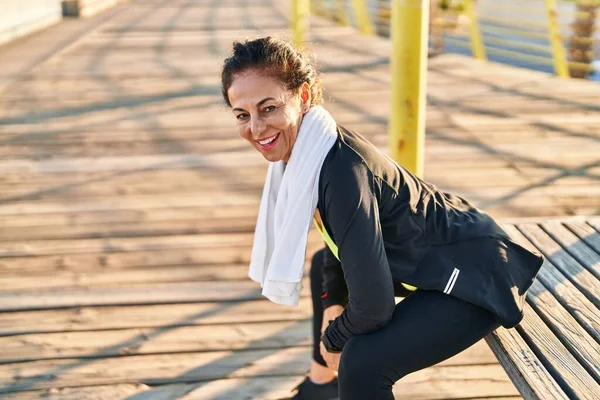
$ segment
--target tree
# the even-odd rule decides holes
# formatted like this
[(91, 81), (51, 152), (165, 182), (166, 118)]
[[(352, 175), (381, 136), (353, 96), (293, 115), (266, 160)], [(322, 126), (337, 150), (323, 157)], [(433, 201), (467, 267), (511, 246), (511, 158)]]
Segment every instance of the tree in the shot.
[(577, 78), (585, 78), (589, 72), (590, 68), (585, 69), (585, 65), (590, 66), (593, 60), (594, 34), (597, 11), (600, 5), (600, 1), (596, 0), (578, 0), (576, 6), (575, 19), (571, 25), (572, 33), (569, 42), (569, 59), (580, 64), (570, 66), (570, 76)]

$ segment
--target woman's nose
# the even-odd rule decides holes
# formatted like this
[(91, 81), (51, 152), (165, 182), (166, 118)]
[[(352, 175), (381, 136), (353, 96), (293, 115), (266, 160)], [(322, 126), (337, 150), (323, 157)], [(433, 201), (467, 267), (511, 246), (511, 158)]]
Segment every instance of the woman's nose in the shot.
[(263, 120), (259, 117), (252, 117), (251, 120), (251, 131), (253, 138), (258, 139), (264, 131), (266, 125)]

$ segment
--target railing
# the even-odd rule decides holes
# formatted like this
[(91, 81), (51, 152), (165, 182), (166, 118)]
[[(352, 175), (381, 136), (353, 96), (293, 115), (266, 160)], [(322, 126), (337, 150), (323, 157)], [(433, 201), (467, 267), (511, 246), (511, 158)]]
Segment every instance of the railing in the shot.
[(419, 176), (423, 173), (424, 122), (427, 52), (437, 53), (445, 51), (468, 53), (483, 61), (490, 60), (552, 72), (563, 78), (575, 77), (583, 78), (596, 69), (600, 76), (600, 33), (595, 30), (600, 0), (477, 0), (292, 0), (292, 24), (295, 42), (301, 43), (306, 29), (304, 18), (309, 12), (329, 19), (343, 25), (353, 25), (365, 34), (391, 36), (393, 47), (391, 57), (391, 109), (389, 127), (390, 152), (393, 158)]
[[(554, 73), (562, 77), (585, 77), (595, 70), (600, 76), (600, 31), (599, 27), (600, 0), (482, 0), (431, 0), (430, 27), (430, 51), (437, 52), (447, 51), (470, 54), (479, 59), (485, 59)], [(391, 27), (391, 5), (395, 0), (312, 0), (312, 12), (338, 22), (355, 26), (365, 33), (371, 32), (384, 36), (389, 36)], [(397, 0), (401, 3), (414, 3), (420, 0)]]

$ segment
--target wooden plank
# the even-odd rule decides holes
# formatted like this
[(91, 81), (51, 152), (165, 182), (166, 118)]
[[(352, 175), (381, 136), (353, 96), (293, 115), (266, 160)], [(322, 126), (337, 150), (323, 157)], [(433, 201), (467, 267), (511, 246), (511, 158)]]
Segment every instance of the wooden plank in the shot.
[(258, 206), (260, 202), (260, 193), (227, 193), (220, 196), (214, 195), (200, 195), (194, 193), (185, 195), (174, 196), (170, 194), (139, 196), (129, 196), (125, 198), (113, 197), (104, 198), (100, 197), (78, 202), (67, 204), (63, 201), (9, 203), (0, 205), (0, 215), (33, 214), (60, 213), (73, 213), (97, 211), (148, 210), (156, 208), (199, 207), (240, 206)]
[(221, 302), (188, 303), (156, 305), (81, 307), (35, 311), (20, 311), (0, 314), (0, 336), (44, 333), (135, 329), (186, 326), (198, 326), (230, 323), (234, 321), (240, 324), (257, 322), (294, 321), (312, 317), (312, 305), (310, 297), (301, 297), (298, 307), (282, 307), (264, 298), (256, 300)]
[[(537, 279), (558, 301), (599, 344), (600, 342), (600, 310), (591, 302), (586, 297), (582, 296), (578, 289), (550, 262), (546, 259), (537, 277)], [(535, 248), (513, 225), (503, 225), (503, 227), (512, 238), (528, 249), (535, 250)]]
[(252, 233), (230, 233), (228, 234), (207, 234), (172, 236), (158, 236), (126, 238), (82, 239), (77, 241), (63, 240), (36, 240), (21, 242), (8, 242), (2, 245), (0, 252), (0, 258), (7, 257), (18, 257), (71, 254), (94, 252), (126, 252), (146, 250), (178, 249), (191, 248), (220, 248), (224, 249), (230, 246), (252, 246)]
[[(204, 129), (182, 128), (169, 130), (168, 135), (157, 136), (156, 132), (147, 127), (139, 130), (126, 126), (121, 127), (117, 130), (111, 130), (102, 125), (94, 125), (86, 128), (74, 129), (52, 130), (45, 126), (38, 126), (34, 133), (28, 127), (20, 125), (8, 129), (4, 128), (0, 129), (0, 138), (3, 144), (41, 146), (53, 146), (57, 144), (69, 144), (85, 146), (115, 143), (153, 143), (166, 141), (189, 140), (203, 140), (233, 134), (235, 127), (229, 126), (214, 126), (210, 129)], [(173, 78), (165, 82), (152, 78), (138, 77), (134, 79), (121, 79), (121, 85), (127, 85), (126, 90), (131, 93), (141, 85), (149, 92), (157, 91), (156, 82), (161, 84), (160, 89), (167, 91), (181, 90), (189, 88), (189, 80)], [(101, 85), (96, 79), (85, 78), (70, 82), (65, 79), (60, 80), (47, 89), (51, 93), (60, 90), (61, 94), (79, 94), (83, 91), (95, 90), (85, 85)], [(372, 124), (361, 124), (361, 126), (365, 131), (373, 132), (378, 125)], [(104, 86), (98, 86), (99, 90), (108, 91)], [(41, 84), (52, 84), (47, 81), (42, 81)], [(37, 98), (44, 95), (40, 92), (36, 97)], [(26, 82), (23, 88), (27, 88)]]
[[(30, 272), (35, 274), (60, 270), (79, 272), (87, 272), (96, 270), (105, 271), (116, 269), (135, 268), (161, 266), (198, 265), (249, 264), (251, 252), (249, 244), (227, 246), (226, 252), (222, 246), (211, 247), (167, 248), (152, 250), (143, 250), (128, 252), (108, 252), (102, 251), (77, 254), (68, 254), (43, 256), (0, 258), (0, 271), (26, 274)], [(311, 229), (307, 246), (307, 258), (313, 257), (314, 252), (324, 247), (324, 243), (315, 229)]]
[(184, 265), (146, 268), (142, 267), (131, 270), (112, 270), (108, 275), (106, 271), (93, 270), (89, 272), (80, 272), (59, 270), (51, 271), (30, 271), (26, 276), (22, 272), (12, 273), (4, 273), (0, 285), (0, 291), (32, 290), (37, 289), (99, 287), (113, 285), (122, 287), (128, 284), (151, 283), (212, 281), (243, 280), (248, 279), (248, 264), (243, 264), (232, 265)]
[[(144, 384), (126, 384), (57, 388), (46, 390), (17, 392), (4, 394), (5, 400), (16, 400), (58, 397), (62, 400), (112, 399), (117, 400), (130, 398), (136, 394), (157, 400), (166, 400), (175, 398), (185, 400), (199, 399), (226, 400), (245, 400), (249, 398), (256, 400), (274, 400), (289, 397), (293, 388), (304, 378), (303, 374), (289, 376), (257, 376), (249, 378), (235, 378), (196, 383), (151, 386)], [(406, 377), (394, 386), (395, 399), (437, 400), (469, 398), (475, 400), (491, 399), (500, 400), (514, 400), (522, 398), (515, 395), (516, 391), (508, 379), (503, 377), (501, 368), (497, 365), (482, 366), (478, 371), (473, 368), (449, 367), (438, 367), (416, 372)], [(437, 382), (432, 386), (431, 381)]]
[[(212, 352), (133, 356), (86, 360), (69, 359), (59, 360), (48, 360), (0, 365), (0, 393), (41, 389), (53, 387), (103, 385), (137, 382), (149, 385), (211, 381), (226, 378), (250, 378), (273, 375), (285, 376), (303, 374), (308, 366), (311, 349), (307, 347), (293, 347), (295, 348), (238, 351), (234, 352)], [(440, 384), (447, 388), (445, 381), (467, 380), (474, 384), (483, 379), (488, 386), (491, 376), (498, 378), (500, 367), (495, 364), (489, 365), (452, 365), (457, 359), (450, 359), (436, 366), (405, 377), (405, 383), (427, 382), (420, 388), (424, 390), (427, 385), (434, 387), (439, 385), (431, 385), (431, 380), (441, 381)], [(514, 394), (505, 381), (499, 386), (506, 395)], [(51, 381), (47, 379), (51, 376), (56, 377)]]
[[(558, 243), (583, 266), (600, 280), (600, 255), (591, 248), (582, 240), (557, 221), (542, 222), (540, 225), (548, 235)], [(600, 241), (600, 234), (597, 233), (596, 237), (596, 241)], [(596, 294), (600, 299), (600, 290)]]
[(107, 358), (95, 360), (80, 360), (76, 359), (48, 360), (0, 365), (0, 393), (68, 386), (104, 385), (136, 382), (150, 385), (206, 381), (225, 378), (242, 378), (273, 374), (282, 375), (299, 375), (305, 372), (309, 363), (311, 349), (305, 347), (283, 348), (229, 352), (230, 351), (131, 356)]
[[(123, 286), (117, 286), (68, 289), (47, 289), (28, 292), (24, 291), (9, 292), (0, 292), (0, 311), (19, 311), (86, 306), (114, 305), (169, 304), (187, 302), (204, 302), (254, 300), (261, 298), (261, 290), (259, 284), (248, 280), (240, 281), (204, 282), (174, 283), (131, 284)], [(310, 291), (309, 282), (304, 278), (301, 296), (308, 296)]]
[(527, 399), (560, 399), (565, 400), (569, 398), (553, 377), (548, 371), (528, 345), (519, 334), (516, 329), (506, 329), (501, 327), (485, 338), (486, 342), (492, 350), (515, 386), (523, 397)]
[[(253, 240), (253, 232), (244, 232), (242, 233), (234, 233), (182, 235), (150, 236), (136, 237), (92, 239), (82, 239), (75, 241), (66, 239), (5, 242), (0, 249), (0, 258), (54, 255), (89, 253), (96, 253), (101, 252), (105, 253), (195, 248), (214, 249), (245, 246), (251, 248)], [(309, 234), (308, 241), (312, 244), (316, 242), (323, 243), (323, 239)]]
[[(139, 328), (116, 330), (27, 334), (4, 337), (0, 337), (0, 362), (4, 363), (67, 358), (101, 358), (128, 355), (186, 353), (212, 351), (268, 349), (278, 347), (312, 346), (311, 319), (267, 322), (255, 322), (239, 323), (231, 319), (229, 323), (220, 325), (186, 326), (164, 326), (153, 328)], [(494, 364), (495, 359), (483, 341), (464, 351), (453, 361), (454, 365), (481, 364)]]
[(130, 224), (175, 222), (199, 220), (207, 221), (213, 219), (218, 221), (230, 218), (248, 219), (252, 217), (257, 218), (258, 212), (258, 205), (240, 206), (202, 207), (190, 207), (156, 208), (149, 210), (140, 209), (122, 210), (110, 210), (70, 213), (21, 214), (0, 216), (0, 232), (23, 230), (29, 228), (52, 227), (58, 230), (68, 227), (82, 228), (91, 224), (90, 230), (97, 226), (111, 226), (121, 223), (130, 223)]
[(600, 343), (580, 326), (574, 318), (555, 299), (540, 282), (535, 281), (527, 297), (528, 302), (554, 334), (560, 341), (586, 370), (595, 381), (600, 382)]
[(600, 281), (581, 265), (538, 226), (534, 224), (517, 224), (518, 229), (557, 267), (593, 304), (600, 308), (600, 298), (597, 293), (600, 293)]
[(571, 222), (565, 223), (566, 227), (578, 236), (578, 238), (584, 242), (597, 253), (600, 254), (600, 233), (596, 230), (590, 225), (583, 221), (575, 221)]
[(571, 398), (576, 398), (594, 400), (597, 396), (598, 390), (598, 384), (555, 336), (528, 304), (525, 306), (524, 319), (516, 328), (519, 333), (538, 356), (540, 360), (557, 381), (566, 394)]
[[(22, 273), (63, 270), (82, 272), (91, 271), (98, 269), (108, 271), (114, 268), (133, 268), (159, 266), (228, 264), (235, 263), (249, 263), (250, 257), (250, 248), (247, 244), (242, 246), (229, 246), (225, 252), (222, 248), (192, 248), (145, 250), (130, 252), (113, 253), (99, 252), (45, 256), (19, 257), (0, 259), (0, 270), (10, 272), (18, 272), (22, 268)], [(310, 246), (314, 250), (316, 246)]]
[(264, 161), (256, 151), (251, 149), (239, 151), (219, 152), (208, 155), (180, 154), (171, 155), (167, 154), (112, 157), (88, 157), (55, 159), (36, 161), (24, 159), (0, 161), (0, 172), (3, 174), (15, 171), (26, 171), (38, 173), (60, 173), (82, 171), (88, 172), (123, 171), (132, 171), (142, 169), (168, 169), (185, 167), (190, 168), (221, 168), (225, 167), (229, 168), (264, 165)]
[(120, 143), (104, 145), (98, 144), (91, 147), (88, 143), (84, 146), (77, 143), (72, 145), (57, 143), (40, 146), (30, 145), (4, 145), (0, 150), (0, 154), (4, 160), (12, 159), (17, 160), (37, 159), (41, 156), (56, 158), (62, 157), (66, 158), (75, 157), (101, 157), (110, 152), (112, 157), (138, 155), (150, 155), (158, 153), (168, 153), (177, 148), (181, 149), (185, 147), (193, 150), (195, 154), (209, 154), (215, 152), (227, 152), (247, 150), (251, 146), (240, 138), (228, 139), (223, 138), (219, 140), (210, 140), (206, 139), (197, 141), (187, 140), (183, 141), (178, 139), (157, 141), (148, 144), (136, 143), (127, 145)]
[(89, 226), (84, 225), (66, 226), (59, 229), (55, 226), (40, 226), (29, 228), (0, 228), (0, 241), (6, 242), (11, 241), (40, 240), (61, 240), (66, 239), (75, 240), (105, 238), (122, 238), (158, 236), (173, 236), (197, 234), (219, 234), (242, 233), (251, 233), (255, 231), (257, 216), (252, 215), (248, 217), (214, 218), (203, 219), (197, 218), (189, 220), (168, 222), (132, 223), (119, 223)]
[[(202, 190), (208, 188), (218, 188), (231, 191), (256, 189), (257, 185), (263, 186), (267, 170), (261, 166), (238, 170), (230, 169), (199, 170), (182, 168), (178, 169), (155, 169), (139, 170), (121, 174), (108, 172), (76, 173), (60, 173), (49, 176), (30, 173), (21, 173), (5, 174), (0, 180), (0, 186), (3, 190), (2, 199), (15, 199), (19, 195), (24, 196), (38, 194), (45, 197), (52, 196), (58, 197), (66, 195), (70, 197), (108, 197), (112, 195), (149, 194), (154, 193), (169, 192), (173, 190), (183, 191)], [(161, 186), (155, 183), (161, 181)], [(224, 180), (226, 176), (232, 178)], [(236, 184), (238, 181), (244, 184)]]
[[(145, 384), (125, 383), (126, 384), (104, 385), (85, 387), (76, 387), (54, 388), (42, 390), (7, 393), (3, 394), (4, 400), (45, 399), (80, 400), (103, 399), (123, 400), (132, 398), (132, 396), (139, 395), (146, 392), (152, 392), (153, 388)], [(153, 392), (155, 399), (166, 399), (166, 397), (159, 397), (160, 388), (156, 388)], [(171, 393), (176, 393), (175, 387)]]
[[(280, 347), (310, 346), (312, 340), (310, 319), (299, 320), (249, 323), (242, 324), (232, 320), (229, 324), (194, 326), (164, 326), (153, 328), (135, 328), (131, 329), (18, 335), (0, 338), (0, 362), (5, 363), (68, 358), (90, 358), (97, 359), (127, 355), (187, 353), (213, 351), (253, 350)], [(475, 363), (494, 362), (493, 358), (486, 357), (486, 347), (474, 349), (469, 353)]]
[(587, 223), (591, 226), (598, 232), (600, 232), (600, 218), (596, 217), (591, 217), (586, 220)]

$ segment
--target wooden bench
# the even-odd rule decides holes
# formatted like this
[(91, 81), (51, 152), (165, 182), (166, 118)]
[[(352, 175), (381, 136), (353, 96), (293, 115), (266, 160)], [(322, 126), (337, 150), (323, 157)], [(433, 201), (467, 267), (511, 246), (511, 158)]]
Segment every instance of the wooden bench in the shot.
[(485, 339), (524, 399), (600, 399), (600, 217), (553, 220), (544, 222), (524, 221), (504, 224), (505, 228), (514, 239), (530, 248), (535, 248), (543, 254), (546, 260), (528, 295), (524, 320), (514, 329), (508, 330), (501, 328)]

